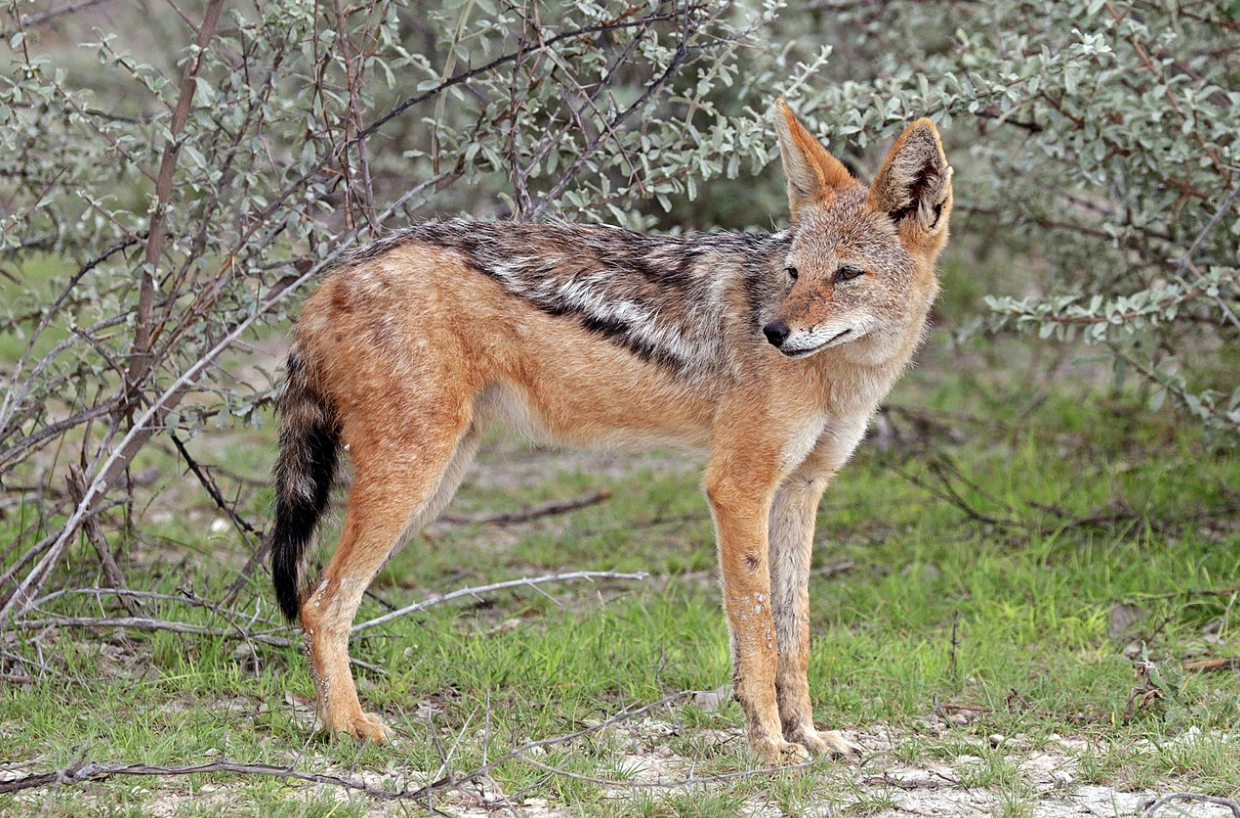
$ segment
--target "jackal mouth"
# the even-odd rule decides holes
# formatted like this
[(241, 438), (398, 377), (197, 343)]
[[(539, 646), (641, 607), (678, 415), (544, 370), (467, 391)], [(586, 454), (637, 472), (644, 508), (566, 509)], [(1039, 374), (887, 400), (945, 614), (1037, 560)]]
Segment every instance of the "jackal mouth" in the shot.
[(808, 357), (825, 348), (834, 344), (846, 335), (852, 332), (852, 328), (846, 328), (819, 345), (807, 349), (799, 350), (790, 350), (785, 347), (779, 348), (787, 357), (795, 359), (802, 359)]

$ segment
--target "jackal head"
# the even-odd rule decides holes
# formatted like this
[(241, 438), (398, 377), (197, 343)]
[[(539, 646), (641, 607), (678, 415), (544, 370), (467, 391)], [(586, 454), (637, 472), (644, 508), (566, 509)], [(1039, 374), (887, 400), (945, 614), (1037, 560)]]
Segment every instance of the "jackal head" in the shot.
[(934, 261), (946, 242), (952, 201), (951, 173), (935, 123), (923, 118), (910, 125), (897, 141), (869, 187), (858, 180), (806, 130), (780, 98), (777, 103), (777, 131), (792, 215), (792, 239), (783, 270), (787, 291), (762, 330), (770, 342), (788, 357), (802, 358), (829, 347), (852, 343), (868, 337), (873, 341), (904, 336), (914, 321), (921, 328), (938, 288)]

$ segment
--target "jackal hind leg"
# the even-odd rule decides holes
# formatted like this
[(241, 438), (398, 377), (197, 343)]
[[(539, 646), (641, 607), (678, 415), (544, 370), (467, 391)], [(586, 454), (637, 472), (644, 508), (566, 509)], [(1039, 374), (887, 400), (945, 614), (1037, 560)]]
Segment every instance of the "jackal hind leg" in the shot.
[[(319, 716), (323, 729), (330, 734), (346, 733), (360, 740), (386, 742), (392, 732), (377, 715), (362, 710), (349, 664), (348, 644), (349, 632), (363, 596), (380, 568), (410, 535), (434, 518), (451, 499), (476, 451), (481, 433), (470, 425), (466, 410), (446, 421), (441, 407), (435, 414), (443, 424), (419, 434), (404, 429), (398, 440), (385, 436), (373, 447), (353, 445), (356, 475), (339, 547), (302, 605), (300, 615), (316, 690)], [(416, 427), (423, 419), (413, 415), (409, 423)]]
[(788, 479), (777, 493), (770, 513), (770, 559), (772, 612), (776, 631), (778, 654), (775, 685), (783, 736), (788, 741), (804, 746), (813, 754), (852, 758), (858, 758), (862, 749), (836, 731), (818, 731), (814, 725), (808, 681), (808, 669), (811, 645), (808, 588), (811, 563), (816, 511), (826, 484), (826, 478), (798, 473)]

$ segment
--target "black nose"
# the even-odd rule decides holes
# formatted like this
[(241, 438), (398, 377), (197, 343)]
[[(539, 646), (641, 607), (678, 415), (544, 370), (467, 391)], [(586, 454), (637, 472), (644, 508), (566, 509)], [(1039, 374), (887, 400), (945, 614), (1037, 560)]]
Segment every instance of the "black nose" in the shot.
[(763, 328), (763, 333), (771, 344), (778, 348), (782, 346), (790, 333), (788, 326), (783, 321), (776, 321), (767, 324)]

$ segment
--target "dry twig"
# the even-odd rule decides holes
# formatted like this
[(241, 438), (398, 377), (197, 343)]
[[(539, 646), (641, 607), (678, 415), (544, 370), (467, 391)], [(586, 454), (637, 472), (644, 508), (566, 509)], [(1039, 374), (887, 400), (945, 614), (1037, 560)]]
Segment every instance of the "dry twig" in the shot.
[(490, 514), (468, 515), (444, 514), (438, 518), (446, 522), (458, 524), (491, 524), (502, 525), (527, 522), (534, 519), (561, 514), (600, 503), (610, 498), (612, 493), (608, 490), (601, 490), (574, 499), (549, 503), (539, 506), (528, 506), (518, 511), (504, 512)]
[(645, 580), (649, 575), (644, 572), (630, 573), (587, 571), (576, 571), (500, 582), (482, 586), (461, 589), (436, 598), (422, 601), (355, 625), (351, 628), (350, 633), (356, 633), (424, 609), (431, 606), (464, 597), (478, 598), (481, 594), (509, 588), (528, 587), (543, 593), (537, 586), (551, 582), (581, 579), (592, 581), (602, 579)]
[(1240, 804), (1231, 799), (1188, 792), (1177, 792), (1163, 796), (1145, 808), (1145, 812), (1147, 816), (1153, 815), (1157, 810), (1175, 800), (1189, 800), (1224, 806), (1230, 809), (1235, 818), (1240, 818)]
[(565, 744), (692, 695), (693, 691), (679, 691), (654, 702), (635, 709), (625, 708), (602, 722), (565, 735), (525, 743), (460, 777), (449, 775), (418, 788), (386, 789), (372, 786), (352, 776), (305, 772), (289, 766), (241, 763), (222, 760), (201, 765), (159, 766), (140, 764), (106, 764), (86, 761), (84, 755), (76, 762), (58, 770), (31, 774), (0, 782), (0, 794), (8, 794), (50, 785), (69, 785), (93, 781), (102, 781), (117, 776), (180, 776), (216, 772), (228, 772), (244, 776), (285, 778), (341, 787), (385, 800), (423, 800), (435, 793), (454, 790), (509, 761), (523, 759), (530, 750)]

